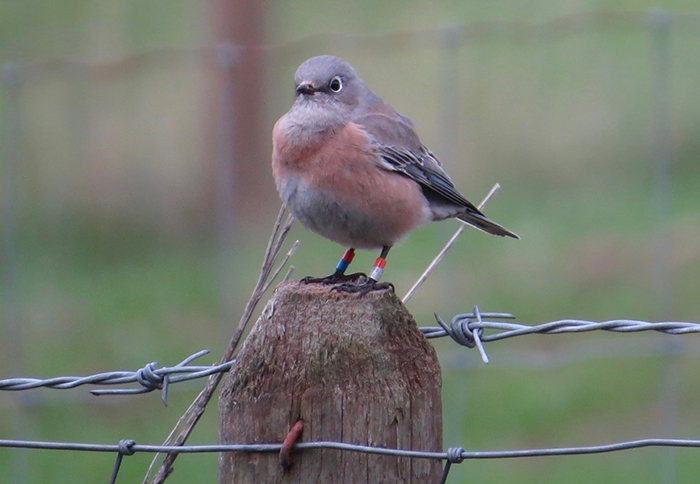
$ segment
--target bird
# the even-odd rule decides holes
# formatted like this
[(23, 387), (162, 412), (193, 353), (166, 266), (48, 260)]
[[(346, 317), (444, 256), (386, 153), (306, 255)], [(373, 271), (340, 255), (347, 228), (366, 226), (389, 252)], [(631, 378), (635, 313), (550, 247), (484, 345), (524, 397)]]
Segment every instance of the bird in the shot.
[[(272, 172), (280, 197), (291, 214), (306, 228), (347, 248), (334, 273), (324, 278), (306, 277), (303, 282), (341, 283), (336, 290), (365, 293), (374, 289), (394, 288), (391, 283), (380, 283), (389, 250), (412, 231), (430, 222), (454, 218), (492, 235), (519, 239), (518, 235), (489, 219), (460, 193), (438, 159), (420, 140), (413, 121), (390, 106), (369, 88), (349, 63), (337, 56), (322, 55), (309, 58), (300, 65), (295, 74), (295, 99), (291, 108), (275, 124), (273, 130)], [(368, 277), (363, 274), (344, 275), (357, 249), (382, 250)], [(352, 283), (359, 278), (363, 279), (361, 284)]]

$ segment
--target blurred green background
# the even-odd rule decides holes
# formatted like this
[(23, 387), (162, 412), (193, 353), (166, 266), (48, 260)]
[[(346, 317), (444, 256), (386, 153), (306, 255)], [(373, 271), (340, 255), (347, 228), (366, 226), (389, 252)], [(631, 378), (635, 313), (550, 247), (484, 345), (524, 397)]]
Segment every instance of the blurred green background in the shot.
[[(329, 52), (346, 58), (377, 93), (416, 122), (424, 143), (440, 156), (458, 185), (476, 204), (496, 181), (503, 186), (485, 210), (490, 217), (520, 234), (522, 241), (499, 240), (470, 229), (408, 305), (419, 324), (434, 325), (433, 311), (446, 318), (479, 305), (483, 311), (507, 311), (528, 325), (566, 318), (699, 321), (700, 250), (700, 11), (694, 1), (545, 1), (236, 2), (73, 0), (66, 2), (0, 2), (0, 65), (6, 66), (0, 108), (3, 270), (0, 377), (80, 375), (119, 369), (136, 369), (155, 359), (168, 366), (205, 347), (213, 351), (200, 364), (213, 363), (223, 353), (257, 277), (263, 248), (280, 204), (268, 169), (272, 123), (291, 106), (294, 69), (310, 56)], [(592, 334), (567, 336), (532, 336), (489, 344), (490, 366), (482, 365), (476, 353), (444, 340), (436, 343), (444, 369), (445, 445), (485, 450), (590, 445), (650, 437), (700, 437), (700, 345), (695, 336), (673, 337), (645, 334)], [(134, 397), (92, 397), (86, 388), (0, 394), (0, 438), (115, 443), (126, 437), (141, 443), (161, 443), (202, 386), (202, 381), (173, 387), (167, 409), (156, 394)], [(511, 483), (695, 483), (700, 472), (699, 451), (649, 449), (594, 456), (465, 462), (453, 468), (449, 482)], [(115, 455), (0, 449), (0, 483), (106, 483)], [(457, 227), (455, 221), (422, 228), (392, 252), (385, 276), (402, 296)], [(290, 238), (302, 241), (293, 261), (296, 277), (330, 273), (343, 249), (295, 225)], [(181, 455), (168, 482), (215, 482), (217, 456)], [(257, 67), (224, 74), (217, 45), (226, 40), (253, 44), (241, 55), (257, 59)], [(125, 459), (118, 482), (140, 482), (152, 456), (139, 454)], [(194, 432), (190, 444), (217, 441), (215, 401)], [(235, 118), (247, 92), (254, 103), (250, 126)], [(376, 254), (359, 253), (353, 267), (368, 271)], [(231, 133), (250, 128), (255, 134), (233, 143)], [(232, 174), (221, 168), (234, 158)]]

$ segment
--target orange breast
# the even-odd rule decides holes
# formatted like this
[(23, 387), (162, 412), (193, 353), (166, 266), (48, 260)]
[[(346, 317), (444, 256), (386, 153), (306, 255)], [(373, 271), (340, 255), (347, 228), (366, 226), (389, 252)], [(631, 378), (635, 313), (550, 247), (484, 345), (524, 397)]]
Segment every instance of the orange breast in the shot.
[(310, 143), (302, 149), (277, 135), (273, 157), (273, 168), (279, 191), (283, 194), (288, 183), (295, 183), (295, 194), (287, 195), (286, 202), (290, 210), (305, 226), (336, 242), (361, 248), (371, 248), (392, 245), (412, 230), (431, 220), (430, 210), (418, 184), (401, 174), (384, 169), (365, 132), (357, 125), (350, 123), (335, 135), (320, 143)]

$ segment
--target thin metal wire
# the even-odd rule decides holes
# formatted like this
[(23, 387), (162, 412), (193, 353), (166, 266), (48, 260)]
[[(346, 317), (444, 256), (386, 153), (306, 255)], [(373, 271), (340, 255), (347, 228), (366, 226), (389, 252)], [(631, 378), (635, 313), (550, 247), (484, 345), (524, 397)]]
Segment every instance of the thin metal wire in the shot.
[[(531, 449), (488, 451), (467, 451), (461, 448), (457, 451), (450, 449), (450, 452), (427, 451), (419, 451), (327, 441), (307, 442), (297, 444), (293, 447), (298, 450), (336, 450), (388, 456), (435, 460), (450, 460), (455, 464), (459, 460), (471, 460), (557, 456), (584, 455), (614, 452), (650, 447), (700, 448), (700, 439), (674, 439), (650, 438), (602, 445)], [(143, 444), (135, 443), (128, 448), (135, 453), (157, 453), (176, 454), (236, 452), (261, 453), (279, 452), (282, 447), (282, 443), (260, 444), (219, 444), (179, 446)], [(124, 449), (122, 444), (106, 444), (48, 441), (12, 440), (0, 439), (0, 448), (16, 448), (92, 452), (110, 452), (119, 453)]]
[[(599, 322), (571, 319), (555, 321), (533, 326), (506, 321), (502, 319), (514, 319), (514, 315), (507, 313), (481, 313), (477, 305), (472, 313), (465, 313), (454, 316), (450, 324), (446, 323), (439, 315), (435, 315), (439, 327), (420, 327), (427, 339), (449, 336), (460, 345), (470, 348), (477, 347), (485, 364), (489, 360), (482, 343), (500, 340), (512, 337), (533, 334), (546, 334), (579, 333), (600, 330), (625, 333), (652, 331), (675, 335), (694, 333), (700, 333), (700, 324), (692, 322), (650, 322), (624, 319)], [(485, 334), (485, 330), (492, 330), (498, 332), (490, 334)]]
[[(461, 345), (478, 348), (483, 358), (488, 359), (482, 343), (531, 333), (552, 334), (600, 330), (626, 332), (654, 330), (670, 334), (682, 334), (700, 331), (698, 323), (652, 323), (630, 320), (617, 320), (598, 323), (578, 320), (563, 320), (536, 326), (529, 326), (488, 320), (488, 313), (480, 313), (476, 307), (471, 320), (463, 319), (456, 326), (454, 318), (450, 326), (438, 318), (441, 328), (425, 328), (426, 337), (433, 338), (449, 335)], [(463, 38), (471, 40), (492, 36), (537, 40), (551, 34), (556, 35), (580, 32), (583, 25), (595, 22), (612, 25), (623, 20), (641, 24), (645, 16), (639, 12), (593, 12), (560, 17), (538, 25), (502, 21), (467, 24), (460, 26)], [(72, 385), (39, 385), (22, 388), (2, 388), (2, 383), (9, 381), (30, 380), (37, 382), (57, 380), (16, 379), (0, 381), (0, 390), (19, 390), (47, 386), (54, 388), (71, 388), (84, 384), (115, 384), (138, 382), (145, 388), (114, 390), (97, 390), (92, 393), (143, 393), (163, 388), (163, 397), (166, 402), (169, 383), (206, 376), (219, 371), (228, 371), (232, 362), (216, 367), (187, 367), (187, 375), (172, 377), (166, 371), (174, 368), (156, 369), (154, 362), (135, 372), (113, 372), (100, 375), (130, 374), (121, 382), (116, 375), (114, 381), (87, 381), (90, 377), (64, 377), (76, 379)], [(496, 452), (474, 453), (461, 451), (456, 454), (423, 453), (431, 456), (413, 455), (387, 453), (406, 457), (446, 459), (443, 482), (446, 478), (454, 458), (498, 458), (585, 454), (616, 451), (649, 446), (680, 447), (700, 447), (699, 441), (667, 439), (647, 439), (603, 446), (563, 449), (545, 449), (529, 451), (505, 451), (508, 455)], [(45, 64), (26, 65), (30, 68), (75, 67), (75, 73), (112, 75), (155, 58), (172, 56), (177, 57), (184, 52), (158, 52), (141, 54), (114, 64), (97, 65), (67, 61), (51, 61)], [(188, 452), (191, 447), (137, 446), (131, 441), (126, 452), (122, 441), (116, 448), (104, 449), (100, 451), (118, 452), (118, 459), (112, 481), (115, 481), (123, 455), (131, 455), (134, 451), (175, 453)], [(401, 32), (349, 39), (333, 34), (339, 41), (373, 42), (380, 38), (402, 41), (440, 34), (442, 30), (433, 31)], [(351, 451), (385, 454), (392, 449), (361, 450), (365, 446), (333, 445), (338, 443), (317, 442), (297, 445), (298, 448), (332, 448)], [(696, 27), (699, 15), (672, 16), (673, 23), (685, 22), (690, 27)], [(309, 41), (308, 37), (280, 45), (261, 48), (279, 49)], [(192, 57), (212, 57), (212, 49), (194, 49)], [(255, 451), (236, 446), (240, 449), (224, 449), (224, 451)], [(485, 330), (501, 331), (497, 334), (485, 335)], [(279, 445), (275, 447), (262, 452), (279, 450)], [(195, 446), (205, 453), (206, 446)], [(501, 315), (502, 319), (510, 319), (512, 315)], [(98, 450), (94, 449), (64, 449), (62, 450)], [(14, 441), (0, 441), (0, 448), (6, 442)], [(71, 445), (93, 445), (89, 444), (66, 444)], [(199, 368), (206, 369), (197, 374)], [(26, 448), (36, 448), (28, 446), (16, 446)], [(148, 449), (159, 447), (159, 451)]]
[[(576, 333), (600, 330), (627, 333), (646, 331), (653, 331), (676, 335), (692, 333), (700, 333), (700, 324), (692, 322), (650, 322), (634, 320), (614, 320), (602, 322), (569, 319), (550, 322), (534, 326), (505, 321), (514, 318), (512, 314), (500, 312), (481, 312), (477, 305), (472, 313), (466, 313), (455, 315), (449, 325), (439, 315), (435, 315), (440, 327), (421, 327), (420, 329), (428, 339), (450, 336), (459, 345), (471, 348), (477, 347), (484, 361), (489, 362), (483, 343), (518, 336), (533, 334), (547, 334)], [(95, 395), (118, 395), (147, 393), (157, 389), (163, 390), (163, 398), (166, 405), (169, 385), (228, 371), (236, 360), (222, 364), (209, 366), (186, 366), (194, 360), (208, 354), (209, 350), (203, 350), (192, 355), (173, 367), (154, 368), (158, 362), (153, 362), (136, 371), (118, 371), (106, 372), (88, 376), (63, 376), (46, 379), (28, 378), (15, 378), (0, 380), (0, 391), (18, 391), (38, 388), (69, 389), (84, 385), (118, 385), (138, 382), (142, 388), (102, 389), (90, 390)], [(485, 334), (485, 330), (497, 331), (497, 333)]]
[[(320, 449), (345, 451), (388, 456), (446, 461), (440, 484), (445, 483), (452, 464), (458, 464), (465, 460), (511, 458), (525, 458), (555, 456), (583, 455), (614, 452), (649, 447), (700, 448), (700, 440), (680, 439), (643, 439), (610, 444), (590, 446), (494, 451), (467, 451), (462, 448), (451, 448), (446, 452), (419, 451), (325, 441), (300, 443), (293, 447), (298, 450)], [(118, 454), (110, 483), (115, 483), (124, 456), (128, 456), (137, 453), (163, 453), (167, 454), (235, 452), (264, 453), (279, 452), (283, 444), (234, 444), (190, 445), (191, 446), (137, 444), (132, 440), (123, 440), (116, 444), (107, 444), (18, 440), (0, 440), (0, 447), (11, 448), (92, 452), (114, 452)]]
[(192, 355), (173, 367), (154, 368), (158, 362), (153, 362), (136, 371), (115, 371), (80, 377), (74, 376), (64, 376), (47, 379), (27, 378), (15, 378), (0, 380), (0, 390), (9, 391), (16, 391), (33, 389), (43, 387), (57, 389), (71, 389), (83, 385), (118, 385), (132, 383), (139, 383), (142, 388), (103, 389), (91, 390), (94, 395), (118, 395), (147, 393), (157, 389), (163, 389), (163, 401), (167, 406), (168, 389), (170, 384), (191, 380), (208, 376), (215, 373), (226, 372), (234, 364), (235, 360), (223, 364), (208, 366), (186, 366), (193, 361), (209, 353), (209, 350), (202, 350)]
[(445, 484), (453, 463), (457, 464), (461, 463), (465, 459), (461, 456), (465, 451), (465, 449), (460, 447), (458, 448), (454, 447), (449, 449), (447, 453), (447, 457), (441, 478), (440, 484)]
[(124, 455), (129, 456), (134, 454), (133, 446), (135, 445), (135, 440), (129, 440), (125, 439), (120, 441), (118, 445), (118, 453), (115, 464), (110, 481), (110, 484), (115, 484), (116, 482)]
[[(274, 44), (254, 45), (240, 45), (230, 44), (233, 49), (249, 49), (265, 52), (275, 52), (282, 56), (304, 45), (354, 45), (360, 47), (366, 45), (375, 49), (379, 46), (387, 49), (403, 47), (412, 42), (423, 44), (427, 41), (444, 42), (445, 35), (457, 34), (463, 43), (493, 38), (506, 39), (522, 42), (534, 42), (569, 35), (579, 34), (591, 26), (616, 28), (625, 27), (642, 27), (648, 22), (649, 12), (645, 10), (595, 10), (559, 16), (540, 23), (528, 23), (517, 20), (502, 19), (460, 23), (421, 29), (363, 34), (332, 32), (317, 33)], [(96, 62), (64, 58), (22, 64), (22, 71), (29, 76), (44, 75), (48, 72), (63, 71), (77, 76), (101, 79), (110, 79), (153, 62), (168, 62), (180, 60), (204, 60), (214, 65), (218, 51), (210, 46), (189, 48), (163, 48), (145, 51), (111, 62)], [(668, 19), (675, 29), (695, 33), (700, 23), (700, 14), (695, 12), (668, 13)]]
[[(523, 348), (525, 349), (509, 348), (505, 351), (497, 351), (497, 356), (488, 364), (503, 368), (517, 367), (521, 368), (546, 369), (601, 359), (630, 358), (654, 358), (672, 355), (679, 357), (700, 357), (700, 341), (678, 340), (679, 345), (668, 345), (665, 341), (600, 340), (593, 349), (589, 343), (572, 343), (556, 348), (541, 349)], [(121, 405), (120, 401), (115, 399), (95, 399), (88, 395), (80, 393), (53, 392), (43, 395), (41, 399), (30, 398), (25, 404), (29, 409), (69, 403), (84, 405), (105, 405), (112, 406)], [(440, 351), (441, 366), (444, 371), (473, 369), (478, 365), (466, 354), (457, 348), (450, 351)], [(0, 399), (0, 413), (5, 408), (16, 408), (11, 399)], [(171, 394), (177, 388), (169, 388)]]
[(441, 478), (440, 483), (441, 484), (445, 484), (451, 468), (452, 463), (448, 460), (445, 464)]

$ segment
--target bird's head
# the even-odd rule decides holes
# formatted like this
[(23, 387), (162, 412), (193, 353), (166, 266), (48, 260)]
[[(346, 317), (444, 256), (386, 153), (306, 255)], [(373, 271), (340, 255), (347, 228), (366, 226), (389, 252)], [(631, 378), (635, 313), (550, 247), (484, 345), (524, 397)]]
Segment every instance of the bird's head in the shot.
[(298, 102), (339, 103), (353, 109), (358, 103), (358, 98), (365, 86), (363, 81), (357, 75), (352, 66), (338, 56), (324, 55), (311, 58), (302, 63), (295, 75), (295, 89)]

